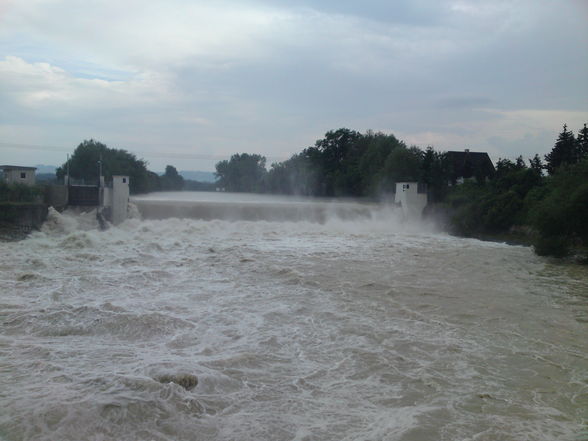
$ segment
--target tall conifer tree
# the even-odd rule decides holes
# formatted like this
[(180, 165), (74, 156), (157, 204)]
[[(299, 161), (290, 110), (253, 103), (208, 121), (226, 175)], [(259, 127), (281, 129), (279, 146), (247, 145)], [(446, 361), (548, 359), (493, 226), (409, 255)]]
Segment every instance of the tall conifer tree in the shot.
[(576, 142), (574, 135), (572, 131), (567, 130), (567, 124), (564, 124), (562, 132), (560, 133), (552, 151), (549, 154), (545, 155), (546, 166), (547, 170), (550, 175), (554, 174), (559, 167), (564, 164), (573, 164), (577, 162), (578, 158), (578, 154)]
[(577, 143), (578, 155), (579, 159), (588, 158), (588, 130), (586, 122), (583, 128), (578, 131), (577, 139)]

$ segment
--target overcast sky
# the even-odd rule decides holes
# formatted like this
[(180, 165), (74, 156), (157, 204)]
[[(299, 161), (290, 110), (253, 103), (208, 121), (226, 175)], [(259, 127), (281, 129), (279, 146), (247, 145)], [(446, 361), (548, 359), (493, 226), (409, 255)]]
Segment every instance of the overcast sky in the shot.
[(446, 150), (488, 151), (493, 159), (548, 153), (564, 122), (575, 132), (588, 120), (588, 0), (513, 0), (509, 1), (381, 0), (218, 1), (178, 0), (0, 0), (0, 163), (22, 165), (61, 164), (82, 140), (93, 138), (115, 148), (123, 148), (148, 161), (150, 169), (160, 171), (169, 163), (181, 170), (213, 170), (216, 162), (238, 152), (259, 153), (268, 157), (268, 163), (284, 159), (315, 143), (328, 130), (345, 127), (364, 132), (369, 129), (392, 133), (409, 144)]

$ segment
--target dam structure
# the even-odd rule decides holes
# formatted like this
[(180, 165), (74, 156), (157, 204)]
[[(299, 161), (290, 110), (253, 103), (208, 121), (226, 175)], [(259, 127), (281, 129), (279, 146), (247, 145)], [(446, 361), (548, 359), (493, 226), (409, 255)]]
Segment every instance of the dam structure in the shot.
[(302, 221), (323, 223), (330, 219), (353, 220), (369, 219), (383, 208), (378, 204), (373, 202), (359, 202), (351, 200), (327, 199), (240, 193), (210, 192), (158, 192), (150, 194), (133, 196), (131, 202), (136, 205), (141, 215), (145, 219), (189, 218), (187, 219), (243, 221), (295, 222)]
[[(110, 187), (101, 186), (100, 191), (100, 196), (98, 210), (99, 214), (103, 215), (115, 225), (122, 223), (128, 216), (128, 208), (130, 193), (129, 187), (130, 183), (130, 179), (129, 176), (117, 175), (112, 176), (112, 186)], [(103, 179), (101, 179), (101, 183), (103, 183)]]
[(104, 227), (110, 222), (115, 226), (127, 219), (130, 193), (130, 177), (125, 175), (113, 175), (111, 182), (106, 182), (105, 177), (101, 175), (97, 183), (88, 184), (83, 181), (75, 180), (65, 175), (64, 185), (52, 185), (48, 187), (46, 198), (46, 204), (61, 211), (67, 208), (73, 208), (84, 211), (95, 209), (97, 218)]

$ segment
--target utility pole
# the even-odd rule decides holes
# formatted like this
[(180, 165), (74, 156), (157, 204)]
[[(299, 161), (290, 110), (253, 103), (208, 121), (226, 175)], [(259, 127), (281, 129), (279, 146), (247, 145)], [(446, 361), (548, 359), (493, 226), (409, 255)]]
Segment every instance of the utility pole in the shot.
[(98, 186), (101, 186), (101, 184), (102, 178), (101, 180), (102, 174), (102, 156), (101, 152), (99, 156), (98, 167)]

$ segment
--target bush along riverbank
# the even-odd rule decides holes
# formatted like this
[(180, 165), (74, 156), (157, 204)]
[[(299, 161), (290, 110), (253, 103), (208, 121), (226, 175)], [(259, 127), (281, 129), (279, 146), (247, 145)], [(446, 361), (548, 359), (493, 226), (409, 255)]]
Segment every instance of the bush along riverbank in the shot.
[(585, 152), (583, 156), (578, 154), (575, 162), (563, 162), (550, 170), (550, 176), (542, 176), (542, 168), (536, 158), (527, 166), (521, 159), (514, 162), (506, 160), (499, 161), (494, 178), (486, 182), (467, 182), (450, 190), (444, 202), (450, 213), (450, 229), (454, 234), (485, 239), (496, 239), (532, 245), (536, 253), (543, 256), (570, 257), (588, 264), (588, 157)]

